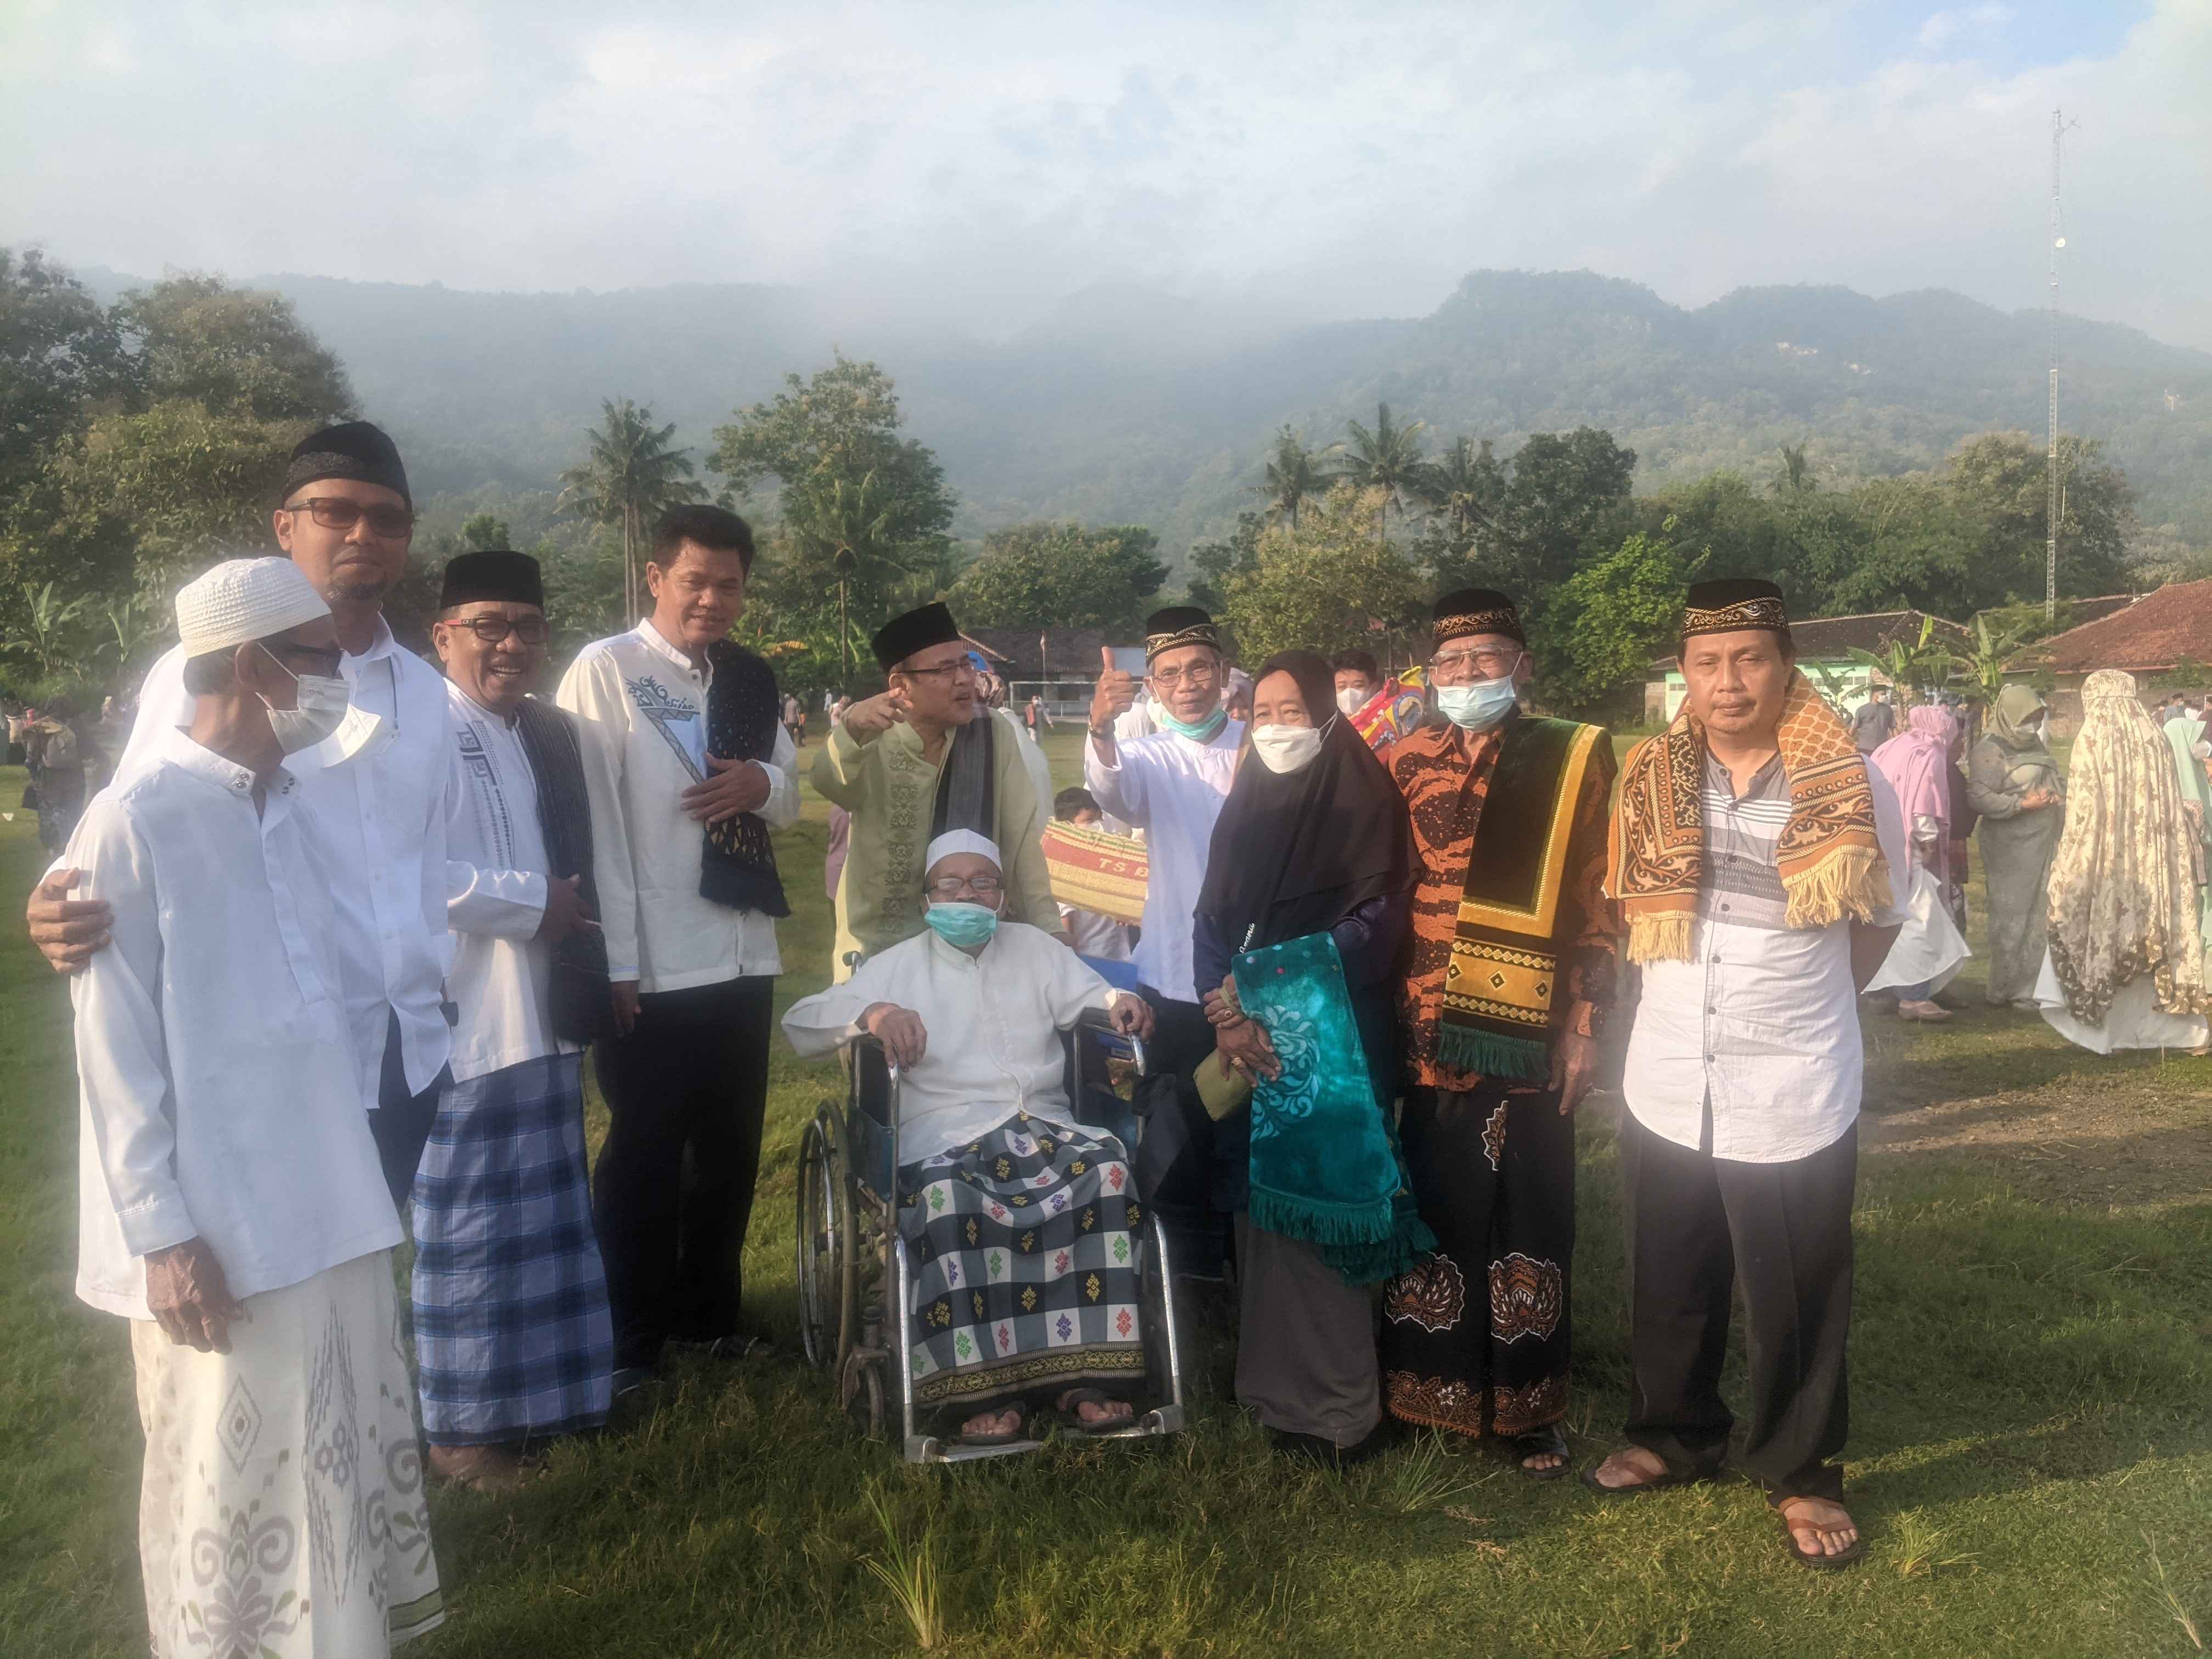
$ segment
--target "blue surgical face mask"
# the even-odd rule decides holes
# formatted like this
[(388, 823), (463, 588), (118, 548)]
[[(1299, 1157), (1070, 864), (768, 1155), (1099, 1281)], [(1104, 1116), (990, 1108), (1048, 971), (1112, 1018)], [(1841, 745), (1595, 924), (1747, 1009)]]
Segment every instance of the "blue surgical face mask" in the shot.
[(1000, 919), (997, 910), (969, 902), (933, 902), (924, 908), (924, 922), (950, 945), (968, 950), (985, 944), (995, 935)]
[(1486, 731), (1499, 723), (1517, 702), (1517, 687), (1512, 675), (1480, 681), (1467, 686), (1438, 686), (1435, 692), (1439, 712), (1458, 726), (1473, 731)]
[(1225, 708), (1218, 703), (1203, 720), (1196, 723), (1186, 723), (1177, 719), (1162, 704), (1158, 707), (1157, 714), (1161, 724), (1170, 731), (1195, 742), (1210, 743), (1224, 729), (1227, 718)]

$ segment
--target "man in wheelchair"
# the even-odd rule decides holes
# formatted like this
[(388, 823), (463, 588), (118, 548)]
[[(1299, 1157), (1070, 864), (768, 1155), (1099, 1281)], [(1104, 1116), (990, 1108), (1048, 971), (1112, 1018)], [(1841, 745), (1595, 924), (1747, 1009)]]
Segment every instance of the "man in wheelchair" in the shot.
[(1031, 1410), (1049, 1402), (1073, 1432), (1108, 1432), (1129, 1427), (1145, 1371), (1133, 1228), (1139, 1218), (1128, 1154), (1113, 1134), (1074, 1125), (1059, 1036), (1090, 1009), (1105, 1009), (1117, 1030), (1142, 1039), (1151, 1035), (1152, 1011), (1140, 997), (1113, 989), (1064, 945), (1034, 926), (1000, 921), (1004, 882), (999, 849), (988, 838), (964, 830), (939, 836), (927, 848), (925, 932), (866, 960), (848, 981), (793, 1004), (782, 1026), (801, 1055), (823, 1055), (866, 1034), (878, 1039), (900, 1074), (898, 1225), (914, 1263), (908, 1318), (915, 1406), (962, 1416), (962, 1442), (1004, 1445), (1028, 1436)]

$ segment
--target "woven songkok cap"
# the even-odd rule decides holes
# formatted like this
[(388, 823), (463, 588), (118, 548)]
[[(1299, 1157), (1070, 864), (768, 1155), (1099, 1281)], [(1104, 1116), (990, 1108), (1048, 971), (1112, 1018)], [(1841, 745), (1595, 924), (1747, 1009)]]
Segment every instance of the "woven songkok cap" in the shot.
[(1158, 611), (1146, 619), (1145, 648), (1148, 660), (1169, 650), (1200, 644), (1219, 652), (1222, 641), (1217, 626), (1208, 613), (1196, 606), (1172, 606)]
[(1686, 594), (1681, 635), (1684, 641), (1698, 635), (1757, 629), (1771, 630), (1788, 641), (1790, 623), (1782, 591), (1773, 582), (1756, 578), (1736, 578), (1692, 584)]
[(270, 556), (234, 560), (217, 565), (179, 591), (174, 605), (183, 653), (187, 659), (278, 635), (308, 621), (330, 615), (329, 606), (295, 564), (285, 558)]
[(1516, 606), (1510, 599), (1498, 591), (1484, 588), (1464, 588), (1439, 598), (1432, 610), (1432, 644), (1439, 646), (1455, 637), (1489, 633), (1510, 637), (1526, 646), (1526, 635)]

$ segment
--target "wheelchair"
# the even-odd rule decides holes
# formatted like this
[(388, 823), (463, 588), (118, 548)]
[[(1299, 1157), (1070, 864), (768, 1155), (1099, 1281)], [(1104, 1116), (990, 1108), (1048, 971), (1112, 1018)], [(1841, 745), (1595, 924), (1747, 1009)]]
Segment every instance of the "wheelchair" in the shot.
[[(798, 1163), (796, 1263), (802, 1340), (809, 1362), (836, 1382), (843, 1407), (872, 1439), (897, 1434), (905, 1461), (914, 1463), (957, 1462), (1040, 1449), (1035, 1433), (1004, 1445), (970, 1446), (917, 1425), (907, 1311), (913, 1268), (896, 1219), (896, 1173), (899, 1167), (899, 1074), (876, 1039), (863, 1036), (848, 1047), (848, 1098), (823, 1103), (803, 1134)], [(1127, 1427), (1084, 1437), (1089, 1440), (1144, 1440), (1178, 1433), (1186, 1423), (1182, 1360), (1166, 1236), (1147, 1203), (1133, 1232), (1146, 1366), (1144, 1394)], [(1142, 1043), (1113, 1031), (1103, 1012), (1092, 1010), (1066, 1034), (1067, 1091), (1077, 1125), (1114, 1133), (1133, 1160), (1145, 1109), (1118, 1098), (1105, 1079), (1116, 1060), (1140, 1080), (1146, 1068)]]

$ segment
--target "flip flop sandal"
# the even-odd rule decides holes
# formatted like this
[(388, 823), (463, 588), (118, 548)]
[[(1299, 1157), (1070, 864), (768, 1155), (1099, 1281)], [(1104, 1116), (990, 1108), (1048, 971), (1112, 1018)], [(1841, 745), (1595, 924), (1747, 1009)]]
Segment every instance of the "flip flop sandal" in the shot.
[(1851, 1565), (1861, 1559), (1866, 1553), (1866, 1540), (1863, 1534), (1843, 1552), (1832, 1555), (1815, 1551), (1808, 1551), (1800, 1545), (1796, 1531), (1792, 1528), (1786, 1515), (1778, 1509), (1775, 1511), (1784, 1526), (1787, 1548), (1793, 1558), (1802, 1565), (1815, 1571), (1831, 1571)]
[(1694, 1471), (1679, 1472), (1670, 1468), (1658, 1477), (1620, 1486), (1608, 1486), (1597, 1480), (1597, 1471), (1603, 1464), (1602, 1461), (1587, 1467), (1579, 1476), (1580, 1483), (1597, 1495), (1607, 1499), (1622, 1499), (1643, 1497), (1659, 1491), (1687, 1486), (1711, 1483), (1715, 1478), (1711, 1473)]
[(1080, 1416), (1081, 1407), (1086, 1404), (1103, 1410), (1120, 1402), (1097, 1388), (1078, 1388), (1063, 1394), (1055, 1402), (1061, 1431), (1083, 1437), (1103, 1437), (1133, 1427), (1136, 1419), (1133, 1405), (1128, 1415), (1085, 1423)]
[(1026, 1407), (1016, 1404), (991, 1414), (1002, 1417), (1006, 1410), (1012, 1410), (1019, 1419), (1012, 1431), (994, 1433), (961, 1432), (953, 1437), (955, 1444), (975, 1447), (1000, 1446), (1017, 1443), (1027, 1437), (1028, 1413)]
[[(1553, 1425), (1532, 1433), (1515, 1437), (1510, 1443), (1510, 1452), (1523, 1475), (1534, 1480), (1548, 1481), (1562, 1479), (1571, 1472), (1566, 1438), (1557, 1425)], [(1547, 1453), (1558, 1455), (1561, 1462), (1548, 1468), (1529, 1468), (1523, 1460), (1531, 1456)]]

